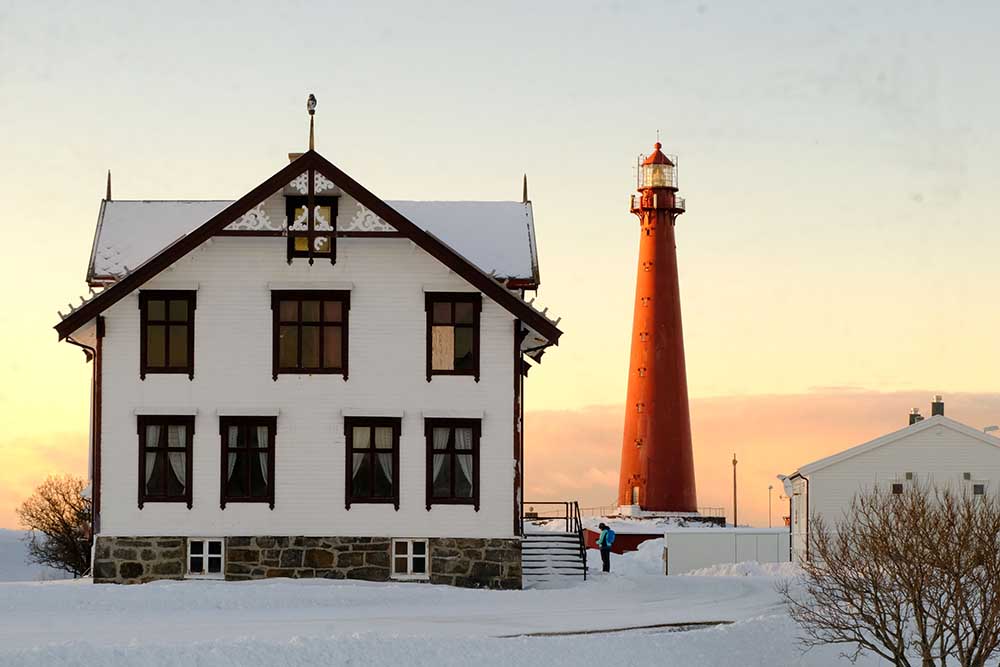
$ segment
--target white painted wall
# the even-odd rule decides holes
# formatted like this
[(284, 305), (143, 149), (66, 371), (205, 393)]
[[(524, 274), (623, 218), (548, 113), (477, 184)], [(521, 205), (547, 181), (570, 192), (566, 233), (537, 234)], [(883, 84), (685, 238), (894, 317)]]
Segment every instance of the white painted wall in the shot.
[[(969, 489), (973, 482), (986, 482), (988, 493), (996, 493), (1000, 488), (1000, 447), (985, 442), (979, 437), (973, 436), (949, 425), (947, 421), (939, 421), (896, 440), (837, 462), (808, 474), (808, 500), (809, 516), (821, 516), (830, 528), (844, 517), (852, 499), (858, 492), (876, 485), (888, 487), (895, 482), (905, 482), (906, 472), (912, 472), (916, 481), (962, 490)], [(800, 514), (795, 512), (793, 503), (793, 547), (797, 556), (805, 557), (805, 504)], [(806, 483), (797, 478), (793, 483), (804, 495), (793, 496), (794, 502), (805, 498)], [(967, 472), (971, 473), (972, 481), (964, 481), (962, 475)]]
[[(126, 297), (105, 312), (102, 456), (102, 535), (263, 535), (508, 537), (513, 535), (513, 316), (484, 296), (481, 320), (481, 379), (437, 376), (426, 382), (424, 288), (471, 291), (467, 283), (405, 238), (339, 238), (337, 265), (319, 259), (311, 268), (303, 258), (287, 264), (284, 238), (217, 237), (148, 283), (146, 288), (198, 285), (196, 318), (194, 380), (182, 375), (151, 375), (140, 381), (138, 292)], [(272, 320), (268, 282), (307, 282), (339, 288), (353, 282), (349, 329), (349, 381), (334, 375), (272, 377)], [(219, 508), (220, 444), (217, 408), (280, 409), (277, 425), (275, 505), (229, 503), (224, 511)], [(138, 510), (136, 409), (198, 409), (193, 445), (193, 509), (182, 503), (150, 503)], [(482, 414), (480, 512), (469, 506), (438, 506), (426, 511), (423, 411)], [(401, 506), (356, 504), (345, 511), (343, 409), (362, 409), (374, 416), (404, 412), (400, 445)]]
[(753, 561), (762, 563), (785, 562), (789, 561), (789, 535), (787, 530), (778, 528), (720, 528), (716, 529), (684, 528), (665, 532), (665, 546), (667, 550), (666, 574), (679, 574), (712, 565)]

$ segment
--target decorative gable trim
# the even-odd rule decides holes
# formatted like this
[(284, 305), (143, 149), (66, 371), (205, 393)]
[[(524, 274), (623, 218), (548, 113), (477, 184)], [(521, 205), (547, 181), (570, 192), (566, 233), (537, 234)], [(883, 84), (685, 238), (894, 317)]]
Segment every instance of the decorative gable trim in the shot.
[[(280, 170), (196, 229), (174, 242), (65, 317), (55, 328), (60, 340), (65, 338), (216, 234), (240, 219), (276, 192), (281, 191), (304, 172), (315, 170), (317, 176), (322, 175), (400, 234), (411, 239), (418, 246), (485, 294), (546, 339), (549, 344), (556, 344), (562, 333), (554, 323), (430, 233), (420, 228), (333, 164), (311, 149)], [(312, 185), (320, 185), (318, 177)]]

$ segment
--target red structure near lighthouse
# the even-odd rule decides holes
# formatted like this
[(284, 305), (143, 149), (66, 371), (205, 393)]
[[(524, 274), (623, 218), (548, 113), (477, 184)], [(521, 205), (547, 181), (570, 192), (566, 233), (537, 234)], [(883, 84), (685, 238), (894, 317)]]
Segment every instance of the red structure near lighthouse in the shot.
[(640, 241), (618, 501), (623, 511), (696, 513), (697, 506), (681, 315), (675, 236), (676, 219), (686, 209), (683, 198), (678, 197), (676, 162), (661, 152), (661, 144), (656, 142), (654, 152), (640, 164), (638, 195), (633, 194), (630, 209), (640, 220)]

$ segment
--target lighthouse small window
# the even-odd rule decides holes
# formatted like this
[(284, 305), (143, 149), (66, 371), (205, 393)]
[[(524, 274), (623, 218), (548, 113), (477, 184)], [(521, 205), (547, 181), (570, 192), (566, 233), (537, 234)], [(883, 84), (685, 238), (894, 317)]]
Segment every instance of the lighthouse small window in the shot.
[(479, 376), (479, 322), (481, 306), (481, 295), (477, 293), (427, 293), (426, 298), (427, 324), (427, 381), (434, 375), (473, 375), (478, 382)]

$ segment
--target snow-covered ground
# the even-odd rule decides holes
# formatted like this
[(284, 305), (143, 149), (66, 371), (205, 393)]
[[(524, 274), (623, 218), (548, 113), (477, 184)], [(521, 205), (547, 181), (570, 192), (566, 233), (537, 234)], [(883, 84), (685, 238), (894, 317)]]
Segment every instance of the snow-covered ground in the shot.
[[(794, 640), (796, 629), (783, 610), (775, 588), (778, 577), (795, 573), (787, 566), (772, 571), (753, 566), (717, 566), (691, 576), (663, 577), (658, 560), (663, 541), (654, 541), (637, 553), (613, 558), (613, 573), (555, 589), (516, 591), (467, 590), (410, 583), (387, 584), (317, 580), (274, 580), (247, 582), (160, 582), (139, 586), (93, 585), (85, 581), (0, 584), (0, 664), (54, 667), (65, 665), (221, 666), (376, 665), (541, 665), (624, 664), (730, 666), (823, 666), (840, 664), (837, 647), (802, 655)], [(725, 625), (683, 632), (664, 628), (546, 637), (517, 636), (534, 633), (581, 632), (647, 625), (731, 620)], [(591, 555), (592, 572), (600, 569), (596, 552)]]

